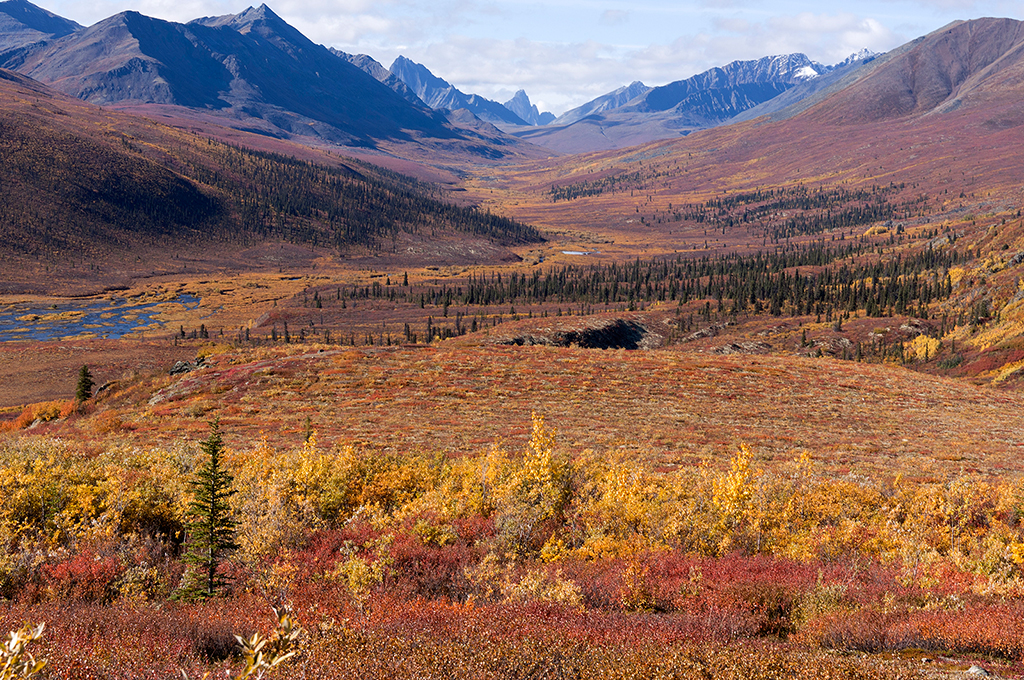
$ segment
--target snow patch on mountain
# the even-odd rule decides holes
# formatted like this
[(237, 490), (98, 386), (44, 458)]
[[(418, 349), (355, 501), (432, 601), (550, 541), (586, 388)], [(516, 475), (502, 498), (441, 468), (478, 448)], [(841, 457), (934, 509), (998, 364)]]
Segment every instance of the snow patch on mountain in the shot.
[(819, 72), (813, 67), (808, 65), (799, 69), (792, 74), (795, 79), (800, 79), (804, 80), (813, 78), (818, 76)]

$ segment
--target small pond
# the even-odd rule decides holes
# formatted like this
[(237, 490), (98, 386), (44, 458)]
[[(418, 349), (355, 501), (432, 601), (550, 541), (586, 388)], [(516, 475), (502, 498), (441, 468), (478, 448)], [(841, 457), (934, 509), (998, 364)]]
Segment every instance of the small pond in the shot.
[(186, 309), (196, 309), (200, 303), (200, 298), (183, 293), (173, 300), (138, 304), (122, 298), (95, 300), (70, 300), (54, 304), (28, 303), (18, 303), (0, 306), (0, 341), (53, 340), (84, 335), (114, 339), (157, 325), (155, 329), (164, 327), (155, 317), (171, 305), (180, 305)]

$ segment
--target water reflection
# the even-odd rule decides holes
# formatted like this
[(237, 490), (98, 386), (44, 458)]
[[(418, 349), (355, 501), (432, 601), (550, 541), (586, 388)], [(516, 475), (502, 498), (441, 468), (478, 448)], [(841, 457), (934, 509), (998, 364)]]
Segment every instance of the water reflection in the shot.
[(169, 305), (180, 305), (186, 309), (195, 309), (200, 305), (201, 298), (183, 293), (173, 300), (140, 304), (134, 304), (123, 298), (115, 298), (111, 300), (75, 300), (57, 304), (17, 303), (0, 307), (0, 341), (49, 340), (85, 335), (114, 339), (142, 330), (161, 330), (164, 326), (155, 317)]

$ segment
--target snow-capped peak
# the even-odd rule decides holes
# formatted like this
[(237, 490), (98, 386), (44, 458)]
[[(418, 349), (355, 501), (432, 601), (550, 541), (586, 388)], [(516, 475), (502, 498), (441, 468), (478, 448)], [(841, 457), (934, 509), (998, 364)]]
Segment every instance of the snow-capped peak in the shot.
[(816, 77), (820, 74), (812, 66), (808, 65), (799, 69), (792, 74), (795, 79), (808, 80)]
[(838, 68), (860, 61), (869, 61), (880, 55), (866, 48), (862, 48), (861, 50), (851, 55), (841, 62), (837, 63), (833, 68)]

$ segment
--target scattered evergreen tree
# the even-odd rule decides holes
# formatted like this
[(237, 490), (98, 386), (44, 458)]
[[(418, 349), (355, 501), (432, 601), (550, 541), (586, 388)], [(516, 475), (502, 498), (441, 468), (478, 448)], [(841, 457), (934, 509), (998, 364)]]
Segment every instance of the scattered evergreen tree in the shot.
[(214, 596), (226, 585), (227, 580), (222, 574), (218, 574), (218, 568), (226, 555), (235, 549), (236, 521), (232, 518), (228, 498), (236, 492), (231, 487), (234, 478), (224, 469), (221, 457), (224, 449), (218, 420), (211, 423), (211, 434), (202, 444), (202, 451), (207, 457), (204, 465), (190, 482), (193, 498), (188, 507), (192, 520), (188, 529), (188, 548), (183, 560), (188, 565), (177, 598), (188, 600), (199, 600)]
[(95, 383), (87, 366), (83, 364), (79, 372), (75, 395), (76, 401), (80, 403), (86, 401), (92, 397), (92, 389)]

